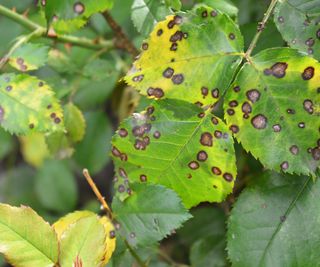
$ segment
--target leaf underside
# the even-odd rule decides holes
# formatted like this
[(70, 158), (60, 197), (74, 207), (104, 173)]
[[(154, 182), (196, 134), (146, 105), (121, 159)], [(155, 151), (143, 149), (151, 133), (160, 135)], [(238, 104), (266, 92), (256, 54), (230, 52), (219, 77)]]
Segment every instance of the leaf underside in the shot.
[(249, 151), (267, 167), (274, 170), (300, 174), (314, 174), (320, 162), (320, 93), (320, 64), (314, 59), (301, 55), (295, 50), (287, 48), (265, 50), (252, 58), (252, 64), (246, 63), (241, 70), (226, 96), (226, 100), (224, 104), (226, 118), (228, 125), (234, 132), (235, 136), (242, 144), (245, 149)]
[(233, 266), (237, 267), (270, 266), (302, 266), (307, 267), (318, 266), (320, 258), (319, 253), (320, 245), (318, 237), (320, 235), (319, 224), (320, 217), (319, 214), (320, 205), (318, 200), (320, 196), (320, 186), (319, 179), (314, 183), (310, 177), (301, 177), (289, 175), (281, 175), (274, 172), (267, 172), (256, 179), (256, 184), (248, 188), (241, 194), (234, 207), (231, 213), (228, 225), (228, 244), (227, 249)]
[(135, 63), (132, 69), (125, 79), (128, 84), (134, 86), (141, 94), (146, 95), (152, 98), (170, 98), (183, 100), (201, 105), (215, 104), (228, 87), (231, 79), (237, 68), (241, 60), (241, 53), (243, 49), (243, 39), (237, 26), (228, 16), (208, 7), (201, 6), (194, 11), (187, 13), (179, 13), (175, 16), (168, 16), (166, 20), (158, 23), (152, 32), (149, 39), (142, 45), (143, 52)]
[(201, 109), (192, 104), (176, 100), (163, 100), (154, 102), (144, 112), (135, 114), (121, 124), (117, 133), (113, 139), (112, 153), (118, 177), (118, 192), (123, 193), (128, 178), (130, 182), (148, 182), (161, 184), (173, 189), (177, 192), (187, 207), (194, 206), (203, 201), (218, 202), (222, 201), (232, 190), (236, 176), (236, 169), (235, 156), (232, 137), (224, 123), (213, 115), (203, 113)]

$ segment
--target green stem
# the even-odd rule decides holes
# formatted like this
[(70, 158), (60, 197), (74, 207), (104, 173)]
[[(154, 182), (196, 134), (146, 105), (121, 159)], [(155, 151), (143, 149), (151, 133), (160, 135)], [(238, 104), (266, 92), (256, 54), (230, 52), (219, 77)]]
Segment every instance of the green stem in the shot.
[(127, 247), (132, 256), (133, 256), (139, 265), (141, 267), (147, 267), (147, 266), (140, 257), (134, 250), (130, 245), (127, 240), (124, 240), (125, 244)]
[(245, 58), (250, 62), (250, 56), (256, 46), (261, 34), (264, 29), (269, 18), (272, 14), (274, 8), (278, 1), (279, 0), (271, 0), (271, 2), (266, 12), (262, 21), (262, 22), (259, 23), (257, 31), (253, 39), (250, 44), (248, 49), (245, 54)]
[(0, 4), (0, 15), (2, 15), (13, 20), (23, 26), (32, 31), (37, 31), (42, 32), (40, 36), (51, 39), (56, 40), (63, 43), (69, 43), (78, 46), (90, 49), (98, 50), (104, 48), (107, 50), (110, 50), (114, 48), (114, 44), (113, 41), (109, 41), (102, 39), (96, 39), (94, 40), (86, 38), (73, 36), (69, 35), (47, 35), (47, 29), (40, 25), (35, 23), (24, 16), (17, 13), (7, 8)]

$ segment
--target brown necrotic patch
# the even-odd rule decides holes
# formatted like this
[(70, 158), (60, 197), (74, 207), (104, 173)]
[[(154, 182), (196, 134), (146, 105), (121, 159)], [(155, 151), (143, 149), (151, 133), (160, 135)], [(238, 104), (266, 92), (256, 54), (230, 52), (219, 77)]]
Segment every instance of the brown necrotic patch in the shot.
[(304, 81), (305, 80), (311, 80), (309, 79), (313, 78), (314, 74), (314, 67), (309, 66), (309, 67), (306, 68), (301, 75)]
[(257, 102), (260, 98), (261, 94), (260, 93), (257, 89), (252, 89), (248, 91), (247, 90), (246, 95), (248, 99), (249, 100), (253, 103)]
[(136, 140), (134, 146), (135, 149), (140, 150), (145, 150), (147, 146), (147, 145), (143, 140), (137, 139)]
[(174, 22), (176, 25), (180, 25), (183, 21), (183, 18), (181, 16), (177, 15), (174, 17)]
[(223, 174), (223, 178), (228, 182), (232, 182), (233, 181), (233, 177), (232, 174), (226, 172), (226, 173)]
[(59, 124), (61, 121), (62, 120), (58, 117), (57, 117), (54, 119), (54, 123)]
[(188, 165), (190, 169), (194, 170), (199, 168), (199, 163), (196, 161), (191, 161)]
[(134, 82), (141, 82), (143, 80), (144, 76), (143, 74), (135, 76), (132, 78), (133, 83)]
[(284, 62), (277, 62), (269, 69), (265, 69), (264, 72), (265, 75), (272, 75), (277, 78), (283, 78), (286, 74), (286, 70), (288, 66), (288, 64)]
[(161, 29), (160, 28), (157, 32), (157, 36), (161, 36), (163, 34), (163, 30)]
[(237, 125), (232, 125), (228, 128), (235, 134), (238, 133), (240, 129), (239, 128)]
[(222, 136), (222, 132), (218, 130), (217, 129), (214, 133), (214, 136), (218, 139), (220, 139)]
[(235, 114), (235, 111), (232, 109), (227, 109), (227, 113), (230, 117), (231, 116)]
[(202, 87), (201, 89), (201, 93), (203, 96), (204, 99), (208, 94), (209, 91), (207, 87)]
[(212, 117), (211, 120), (211, 121), (214, 125), (218, 125), (219, 122), (217, 118), (216, 117)]
[(286, 161), (285, 161), (280, 164), (280, 168), (283, 170), (287, 170), (289, 167), (289, 163)]
[(267, 126), (267, 119), (263, 114), (259, 114), (255, 116), (254, 116), (251, 121), (251, 125), (252, 124), (254, 128), (259, 129), (265, 129)]
[(212, 167), (211, 170), (213, 174), (217, 175), (221, 175), (222, 171), (221, 172), (220, 168), (216, 167)]
[(219, 98), (219, 89), (217, 88), (213, 89), (212, 88), (211, 94), (213, 98)]
[(310, 114), (313, 114), (313, 103), (310, 99), (306, 99), (305, 101), (304, 99), (303, 105), (304, 109)]
[(174, 43), (178, 41), (181, 41), (183, 39), (184, 35), (182, 31), (177, 31), (171, 36), (169, 41)]
[(155, 131), (153, 135), (155, 137), (153, 138), (159, 139), (161, 137), (161, 133), (159, 131)]
[(143, 43), (142, 46), (143, 51), (144, 50), (148, 50), (149, 45), (147, 44), (149, 43)]
[(248, 114), (252, 112), (252, 108), (250, 104), (246, 101), (246, 102), (243, 103), (242, 108), (242, 112), (246, 114)]
[(119, 129), (118, 133), (120, 137), (124, 137), (123, 138), (127, 136), (128, 135), (128, 131), (124, 128), (120, 128), (122, 129)]
[(299, 149), (298, 146), (294, 145), (293, 145), (289, 148), (290, 152), (294, 155), (297, 155), (299, 153)]
[(149, 87), (151, 88), (148, 88), (147, 92), (148, 96), (154, 96), (156, 98), (162, 98), (164, 95), (164, 93), (162, 89), (160, 88), (155, 88)]
[(149, 115), (153, 114), (154, 110), (155, 110), (153, 106), (149, 106), (147, 109), (147, 114)]
[(200, 143), (205, 146), (212, 146), (213, 144), (213, 138), (212, 134), (208, 132), (205, 132), (201, 134)]
[(238, 106), (238, 102), (235, 100), (233, 100), (229, 102), (229, 106), (232, 107), (237, 107)]
[(73, 7), (75, 13), (79, 14), (79, 15), (84, 13), (85, 9), (85, 8), (84, 4), (80, 2), (76, 2)]
[(314, 160), (318, 161), (319, 159), (320, 161), (320, 148), (318, 147), (316, 147), (311, 150), (311, 154)]
[(163, 73), (163, 77), (170, 79), (173, 75), (174, 74), (174, 70), (172, 68), (168, 67)]
[(233, 88), (234, 92), (238, 93), (239, 91), (240, 93), (241, 88), (240, 90), (240, 86), (236, 86), (234, 87)]
[(208, 156), (206, 152), (202, 150), (203, 151), (199, 151), (197, 155), (197, 159), (198, 161), (202, 161), (202, 162), (207, 160)]
[(182, 82), (183, 84), (184, 78), (183, 74), (175, 74), (177, 75), (173, 75), (172, 80), (173, 83), (177, 85), (181, 84)]
[(278, 124), (273, 125), (272, 127), (275, 133), (276, 132), (280, 132), (281, 130), (281, 126)]
[(170, 48), (171, 51), (177, 51), (178, 45), (177, 43), (173, 43)]
[(140, 181), (142, 182), (146, 182), (147, 180), (147, 176), (143, 174), (141, 174), (140, 177)]

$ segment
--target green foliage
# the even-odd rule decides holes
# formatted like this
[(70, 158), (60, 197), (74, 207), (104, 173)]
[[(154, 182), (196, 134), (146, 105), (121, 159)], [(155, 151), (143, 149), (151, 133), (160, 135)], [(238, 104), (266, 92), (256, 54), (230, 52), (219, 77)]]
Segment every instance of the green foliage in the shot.
[(319, 154), (317, 146), (319, 135), (319, 114), (320, 96), (318, 90), (320, 83), (316, 74), (320, 69), (319, 63), (311, 58), (303, 56), (294, 50), (287, 48), (266, 50), (253, 57), (251, 64), (247, 63), (243, 66), (236, 79), (227, 93), (224, 105), (226, 119), (230, 128), (234, 127), (234, 134), (241, 144), (266, 166), (271, 169), (292, 173), (305, 174), (314, 174), (319, 164)]
[(28, 76), (24, 74), (14, 75), (16, 74), (4, 74), (0, 76), (0, 93), (1, 97), (0, 112), (0, 122), (1, 126), (11, 133), (20, 134), (24, 134), (36, 131), (44, 132), (49, 131), (55, 131), (63, 127), (63, 117), (61, 108), (50, 87), (44, 82), (34, 77)]
[(135, 113), (132, 118), (126, 120), (121, 124), (117, 133), (114, 137), (112, 152), (118, 175), (123, 178), (128, 178), (132, 181), (159, 183), (175, 190), (182, 199), (184, 204), (188, 207), (194, 206), (203, 201), (222, 201), (232, 190), (236, 173), (235, 157), (232, 138), (225, 124), (215, 116), (203, 113), (201, 109), (191, 104), (169, 101), (154, 101), (143, 113)]
[(150, 97), (158, 99), (163, 98), (170, 98), (183, 100), (201, 105), (207, 105), (216, 103), (224, 93), (228, 87), (231, 79), (240, 63), (243, 46), (243, 40), (240, 32), (237, 26), (229, 17), (222, 13), (211, 8), (205, 7), (200, 7), (195, 10), (187, 13), (179, 13), (175, 16), (168, 16), (166, 20), (157, 24), (147, 41), (142, 46), (143, 52), (138, 60), (134, 64), (133, 68), (125, 78), (129, 85), (133, 86), (141, 93)]
[(238, 9), (231, 1), (227, 0), (196, 0), (196, 2), (202, 3), (207, 5), (215, 9), (217, 9), (235, 19), (238, 15)]
[(320, 192), (320, 185), (318, 180), (314, 183), (310, 177), (302, 177), (287, 175), (282, 175), (271, 172), (267, 172), (255, 179), (255, 183), (243, 192), (235, 205), (229, 220), (228, 231), (228, 250), (229, 256), (235, 267), (240, 266), (312, 266), (316, 266), (319, 262), (319, 242), (317, 242), (317, 236), (319, 236), (319, 214), (317, 211), (319, 207), (317, 199)]
[(135, 246), (140, 245), (146, 246), (159, 241), (170, 234), (174, 230), (191, 217), (190, 215), (182, 204), (180, 199), (175, 192), (159, 185), (134, 184), (131, 186), (132, 190), (132, 196), (131, 196), (123, 202), (116, 198), (114, 200), (112, 205), (116, 221), (120, 224), (120, 233), (129, 243)]
[(289, 44), (288, 45), (314, 57), (319, 60), (320, 58), (320, 31), (318, 23), (320, 18), (319, 14), (320, 10), (319, 7), (320, 2), (318, 0), (312, 1), (307, 2), (302, 0), (288, 0), (284, 1), (280, 1), (276, 8), (275, 13), (274, 20), (285, 41)]

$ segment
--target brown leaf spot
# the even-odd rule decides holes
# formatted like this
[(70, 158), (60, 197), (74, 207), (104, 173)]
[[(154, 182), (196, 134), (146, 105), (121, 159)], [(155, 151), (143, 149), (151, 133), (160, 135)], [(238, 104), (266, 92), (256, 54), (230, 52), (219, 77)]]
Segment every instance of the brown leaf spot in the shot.
[(251, 119), (251, 122), (254, 128), (259, 129), (265, 129), (267, 125), (267, 119), (264, 115), (260, 114), (259, 114), (255, 116)]
[(302, 76), (303, 80), (310, 80), (314, 75), (314, 68), (310, 66), (311, 67), (308, 67), (303, 71)]
[(206, 152), (202, 150), (203, 151), (200, 151), (198, 152), (197, 157), (198, 161), (202, 161), (202, 162), (207, 160), (208, 156)]
[(204, 132), (204, 134), (203, 132), (200, 139), (200, 143), (205, 146), (212, 146), (213, 142), (213, 140), (212, 142), (213, 136), (212, 137), (211, 133), (208, 132)]

